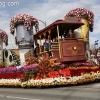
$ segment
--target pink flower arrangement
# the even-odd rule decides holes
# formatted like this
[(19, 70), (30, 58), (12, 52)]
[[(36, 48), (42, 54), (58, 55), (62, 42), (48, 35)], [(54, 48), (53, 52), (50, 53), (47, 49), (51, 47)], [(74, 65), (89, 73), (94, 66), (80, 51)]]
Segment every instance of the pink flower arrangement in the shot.
[(65, 15), (68, 16), (76, 16), (79, 22), (80, 21), (81, 21), (82, 16), (84, 16), (85, 15), (88, 19), (90, 26), (90, 30), (92, 33), (93, 29), (94, 20), (94, 16), (93, 12), (84, 8), (77, 8), (75, 9), (74, 9), (70, 11)]
[(8, 36), (5, 31), (4, 32), (1, 28), (0, 30), (0, 37), (5, 44), (8, 45)]
[(26, 28), (26, 30), (28, 30), (32, 27), (30, 26), (33, 25), (35, 26), (36, 33), (39, 29), (38, 24), (39, 26), (38, 20), (34, 17), (28, 14), (19, 14), (11, 18), (10, 23), (10, 33), (13, 34), (14, 34), (14, 29), (16, 26), (17, 25), (21, 23), (22, 24), (23, 23)]

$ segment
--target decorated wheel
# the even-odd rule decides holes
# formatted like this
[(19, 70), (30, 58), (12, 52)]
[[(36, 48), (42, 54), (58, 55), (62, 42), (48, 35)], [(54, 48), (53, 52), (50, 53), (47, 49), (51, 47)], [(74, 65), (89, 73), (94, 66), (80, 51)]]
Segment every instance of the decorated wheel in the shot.
[(20, 64), (20, 59), (18, 55), (12, 50), (4, 50), (3, 53), (3, 59), (6, 64), (7, 67), (12, 66), (19, 66)]

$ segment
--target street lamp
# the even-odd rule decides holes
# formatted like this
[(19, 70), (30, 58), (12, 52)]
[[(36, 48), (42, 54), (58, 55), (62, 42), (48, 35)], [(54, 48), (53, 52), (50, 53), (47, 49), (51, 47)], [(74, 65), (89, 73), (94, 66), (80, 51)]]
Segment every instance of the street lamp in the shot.
[(42, 21), (43, 20), (38, 19), (38, 21), (41, 21), (45, 26), (46, 28), (46, 22)]

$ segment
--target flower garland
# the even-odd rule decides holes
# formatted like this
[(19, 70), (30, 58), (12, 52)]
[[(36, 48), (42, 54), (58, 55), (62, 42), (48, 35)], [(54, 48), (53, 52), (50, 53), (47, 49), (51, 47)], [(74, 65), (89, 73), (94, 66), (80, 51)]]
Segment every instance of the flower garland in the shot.
[(4, 32), (1, 28), (0, 30), (0, 37), (5, 44), (8, 45), (8, 36), (5, 31)]
[(38, 24), (39, 26), (38, 20), (34, 17), (28, 14), (19, 14), (17, 15), (12, 18), (11, 17), (10, 24), (10, 33), (13, 34), (14, 34), (14, 28), (15, 28), (17, 24), (23, 23), (26, 28), (26, 30), (28, 30), (32, 27), (30, 26), (33, 25), (35, 26), (36, 33), (39, 29)]
[(86, 15), (84, 16), (88, 17), (88, 19), (90, 26), (90, 30), (92, 33), (93, 29), (94, 20), (94, 16), (93, 12), (84, 8), (77, 8), (75, 9), (74, 9), (70, 11), (65, 15), (68, 16), (76, 16), (79, 22), (80, 21), (81, 21), (82, 16)]

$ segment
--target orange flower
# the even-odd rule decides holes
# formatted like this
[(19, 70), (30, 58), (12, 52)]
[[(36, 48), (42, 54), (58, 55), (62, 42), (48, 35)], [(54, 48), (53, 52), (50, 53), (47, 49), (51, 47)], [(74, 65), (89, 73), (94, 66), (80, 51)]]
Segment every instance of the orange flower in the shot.
[(53, 66), (54, 66), (54, 59), (50, 59), (50, 65)]

